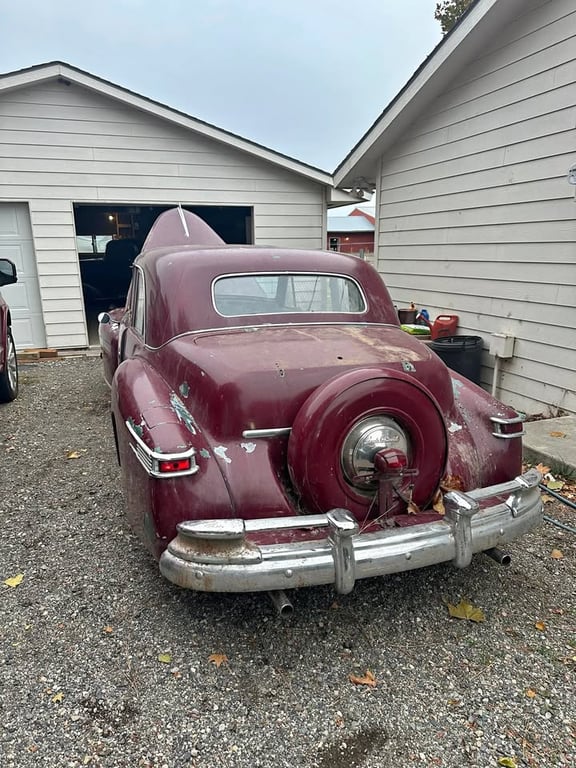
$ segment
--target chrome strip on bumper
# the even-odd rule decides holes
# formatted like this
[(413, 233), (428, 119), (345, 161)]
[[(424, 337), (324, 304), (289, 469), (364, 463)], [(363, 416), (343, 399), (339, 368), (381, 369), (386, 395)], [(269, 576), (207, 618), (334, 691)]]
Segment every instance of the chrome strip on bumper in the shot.
[[(442, 521), (359, 534), (357, 521), (345, 510), (333, 510), (326, 515), (299, 516), (273, 519), (188, 521), (178, 526), (178, 533), (160, 558), (160, 570), (167, 579), (180, 586), (201, 591), (230, 592), (264, 591), (334, 583), (337, 591), (344, 593), (351, 591), (357, 579), (404, 571), (450, 561), (458, 567), (467, 567), (474, 554), (516, 539), (541, 522), (542, 506), (539, 487), (540, 473), (532, 469), (515, 480), (463, 494), (454, 490), (445, 495), (446, 515)], [(303, 542), (257, 545), (250, 541), (246, 533), (307, 528), (327, 527), (329, 531), (327, 538)], [(495, 498), (493, 505), (480, 509), (479, 502)], [(496, 499), (508, 496), (504, 502)]]

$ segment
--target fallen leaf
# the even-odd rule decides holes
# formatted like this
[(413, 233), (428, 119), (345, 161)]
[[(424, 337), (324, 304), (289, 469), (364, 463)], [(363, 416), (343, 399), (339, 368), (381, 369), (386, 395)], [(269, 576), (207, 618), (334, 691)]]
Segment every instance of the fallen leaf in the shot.
[(552, 502), (554, 499), (553, 497), (545, 493), (541, 495), (541, 501), (545, 504)]
[(80, 453), (76, 451), (70, 451), (69, 453), (68, 451), (67, 458), (68, 460), (75, 459), (79, 459), (80, 457)]
[(445, 508), (442, 491), (440, 488), (436, 492), (433, 501), (433, 510), (441, 515), (445, 515)]
[(563, 555), (562, 551), (561, 551), (557, 549), (553, 549), (551, 553), (551, 558), (556, 559), (558, 560), (563, 559), (564, 555)]
[(32, 744), (27, 748), (30, 753), (36, 753), (38, 750), (38, 746), (34, 744)]
[(19, 574), (15, 576), (7, 579), (3, 583), (7, 586), (13, 588), (18, 587), (22, 582), (25, 574)]
[(554, 480), (548, 482), (546, 487), (550, 490), (559, 491), (563, 489), (565, 485), (563, 481), (559, 480)]
[(337, 712), (335, 720), (336, 726), (340, 728), (344, 727), (345, 723), (343, 716), (341, 712)]
[(450, 616), (455, 618), (472, 621), (477, 623), (485, 620), (484, 612), (481, 609), (474, 606), (466, 599), (462, 599), (456, 606), (449, 603), (447, 605)]
[(530, 698), (531, 699), (536, 697), (537, 693), (533, 689), (529, 688), (528, 688), (525, 693), (526, 697)]
[(157, 658), (162, 663), (168, 664), (172, 662), (172, 657), (170, 654), (164, 653), (166, 654), (159, 654)]
[(448, 491), (452, 490), (463, 491), (464, 489), (464, 485), (463, 480), (459, 476), (453, 475), (448, 475), (443, 478), (440, 484), (440, 488), (444, 491)]
[(377, 683), (374, 674), (370, 670), (366, 670), (365, 675), (361, 677), (353, 674), (349, 675), (349, 681), (356, 685), (363, 685), (371, 687), (376, 687)]
[(214, 664), (218, 668), (224, 663), (228, 663), (228, 657), (223, 653), (213, 653), (208, 657), (208, 661)]
[(543, 621), (539, 621), (534, 624), (534, 625), (537, 630), (541, 631), (545, 631), (546, 629), (546, 625)]
[(502, 757), (498, 759), (498, 764), (499, 766), (503, 766), (505, 768), (517, 768), (517, 764), (514, 758), (508, 757)]
[(407, 509), (407, 514), (413, 514), (411, 515), (419, 514), (420, 512), (420, 508), (412, 501), (411, 500), (408, 504)]
[(536, 465), (535, 469), (541, 473), (543, 475), (547, 475), (550, 471), (550, 467), (547, 466), (541, 463), (540, 463)]
[(63, 701), (64, 695), (62, 692), (59, 692), (53, 696), (51, 700), (54, 703), (60, 703)]
[(104, 627), (102, 631), (105, 633), (110, 634), (114, 632), (114, 628), (112, 626), (108, 625)]
[(551, 437), (558, 438), (564, 438), (566, 437), (566, 433), (559, 431), (552, 431), (549, 433)]

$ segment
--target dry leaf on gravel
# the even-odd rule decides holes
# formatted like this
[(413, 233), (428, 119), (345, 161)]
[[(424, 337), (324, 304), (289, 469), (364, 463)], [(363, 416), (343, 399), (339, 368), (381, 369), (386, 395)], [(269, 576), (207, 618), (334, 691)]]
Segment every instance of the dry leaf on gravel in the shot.
[(22, 582), (25, 574), (19, 574), (15, 576), (8, 578), (2, 582), (7, 586), (13, 588), (18, 587)]
[(349, 675), (349, 679), (353, 684), (358, 685), (363, 685), (371, 687), (376, 687), (377, 683), (376, 679), (374, 675), (370, 670), (366, 670), (364, 676), (358, 676), (351, 674)]
[(79, 459), (81, 455), (78, 451), (72, 451), (68, 452), (67, 457), (68, 460)]
[(483, 622), (485, 618), (483, 611), (473, 605), (467, 599), (461, 599), (457, 606), (450, 603), (447, 603), (448, 610), (451, 617), (476, 622)]
[(535, 628), (539, 631), (545, 631), (546, 629), (546, 625), (543, 621), (539, 621), (534, 624)]
[(554, 498), (551, 496), (547, 494), (542, 494), (541, 497), (542, 502), (545, 504), (547, 504), (554, 501)]
[(224, 663), (228, 663), (228, 657), (223, 653), (213, 653), (208, 657), (208, 661), (213, 664), (218, 668)]
[(113, 627), (109, 625), (103, 627), (102, 631), (107, 634), (112, 634), (114, 631)]
[(498, 765), (504, 768), (517, 768), (517, 763), (515, 759), (511, 757), (502, 757), (498, 759)]
[(557, 549), (553, 549), (551, 553), (551, 558), (559, 560), (559, 559), (563, 559), (564, 556), (562, 551), (561, 551)]
[(544, 476), (550, 472), (550, 467), (545, 465), (541, 463), (540, 463), (535, 466), (535, 469), (539, 472)]
[(172, 659), (172, 655), (166, 653), (164, 654), (159, 654), (157, 658), (158, 658), (158, 661), (162, 663), (167, 664), (171, 663)]
[(525, 693), (526, 697), (531, 698), (531, 699), (536, 697), (537, 693), (533, 689), (529, 688), (528, 688)]
[(54, 703), (60, 703), (63, 701), (64, 695), (62, 692), (59, 692), (53, 696), (51, 700)]
[(559, 431), (552, 431), (549, 433), (551, 437), (558, 438), (564, 438), (566, 437), (566, 433)]

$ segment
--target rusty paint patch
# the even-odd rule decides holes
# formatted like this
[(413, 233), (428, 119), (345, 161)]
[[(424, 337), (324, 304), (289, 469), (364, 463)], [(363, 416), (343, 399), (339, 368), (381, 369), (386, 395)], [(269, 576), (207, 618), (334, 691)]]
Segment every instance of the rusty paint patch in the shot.
[(179, 387), (179, 391), (182, 396), (182, 397), (186, 398), (189, 396), (190, 390), (189, 384), (187, 382), (183, 382)]
[(197, 434), (197, 426), (192, 416), (178, 396), (174, 393), (171, 393), (170, 399), (171, 407), (178, 418), (194, 436)]
[(248, 443), (241, 443), (241, 448), (245, 450), (247, 452), (246, 453), (250, 454), (254, 452), (257, 446), (255, 443), (250, 442)]
[(232, 463), (232, 460), (226, 455), (227, 447), (223, 446), (216, 446), (213, 451), (215, 455), (224, 460), (228, 464)]

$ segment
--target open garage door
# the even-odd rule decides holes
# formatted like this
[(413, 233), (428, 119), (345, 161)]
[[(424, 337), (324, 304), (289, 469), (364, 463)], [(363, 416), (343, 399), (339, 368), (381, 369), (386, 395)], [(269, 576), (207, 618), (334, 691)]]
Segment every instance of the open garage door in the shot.
[[(78, 254), (90, 344), (97, 344), (97, 314), (104, 310), (124, 305), (131, 276), (131, 266), (155, 220), (163, 212), (176, 206), (122, 205), (111, 204), (74, 204), (74, 213)], [(193, 206), (183, 205), (182, 207), (198, 215), (212, 227), (229, 244), (251, 244), (253, 240), (253, 211), (251, 207), (241, 206)]]
[(10, 308), (14, 338), (18, 349), (45, 347), (45, 333), (30, 219), (27, 203), (0, 203), (0, 258), (8, 258), (16, 264), (18, 276), (18, 283), (3, 287), (2, 293)]

